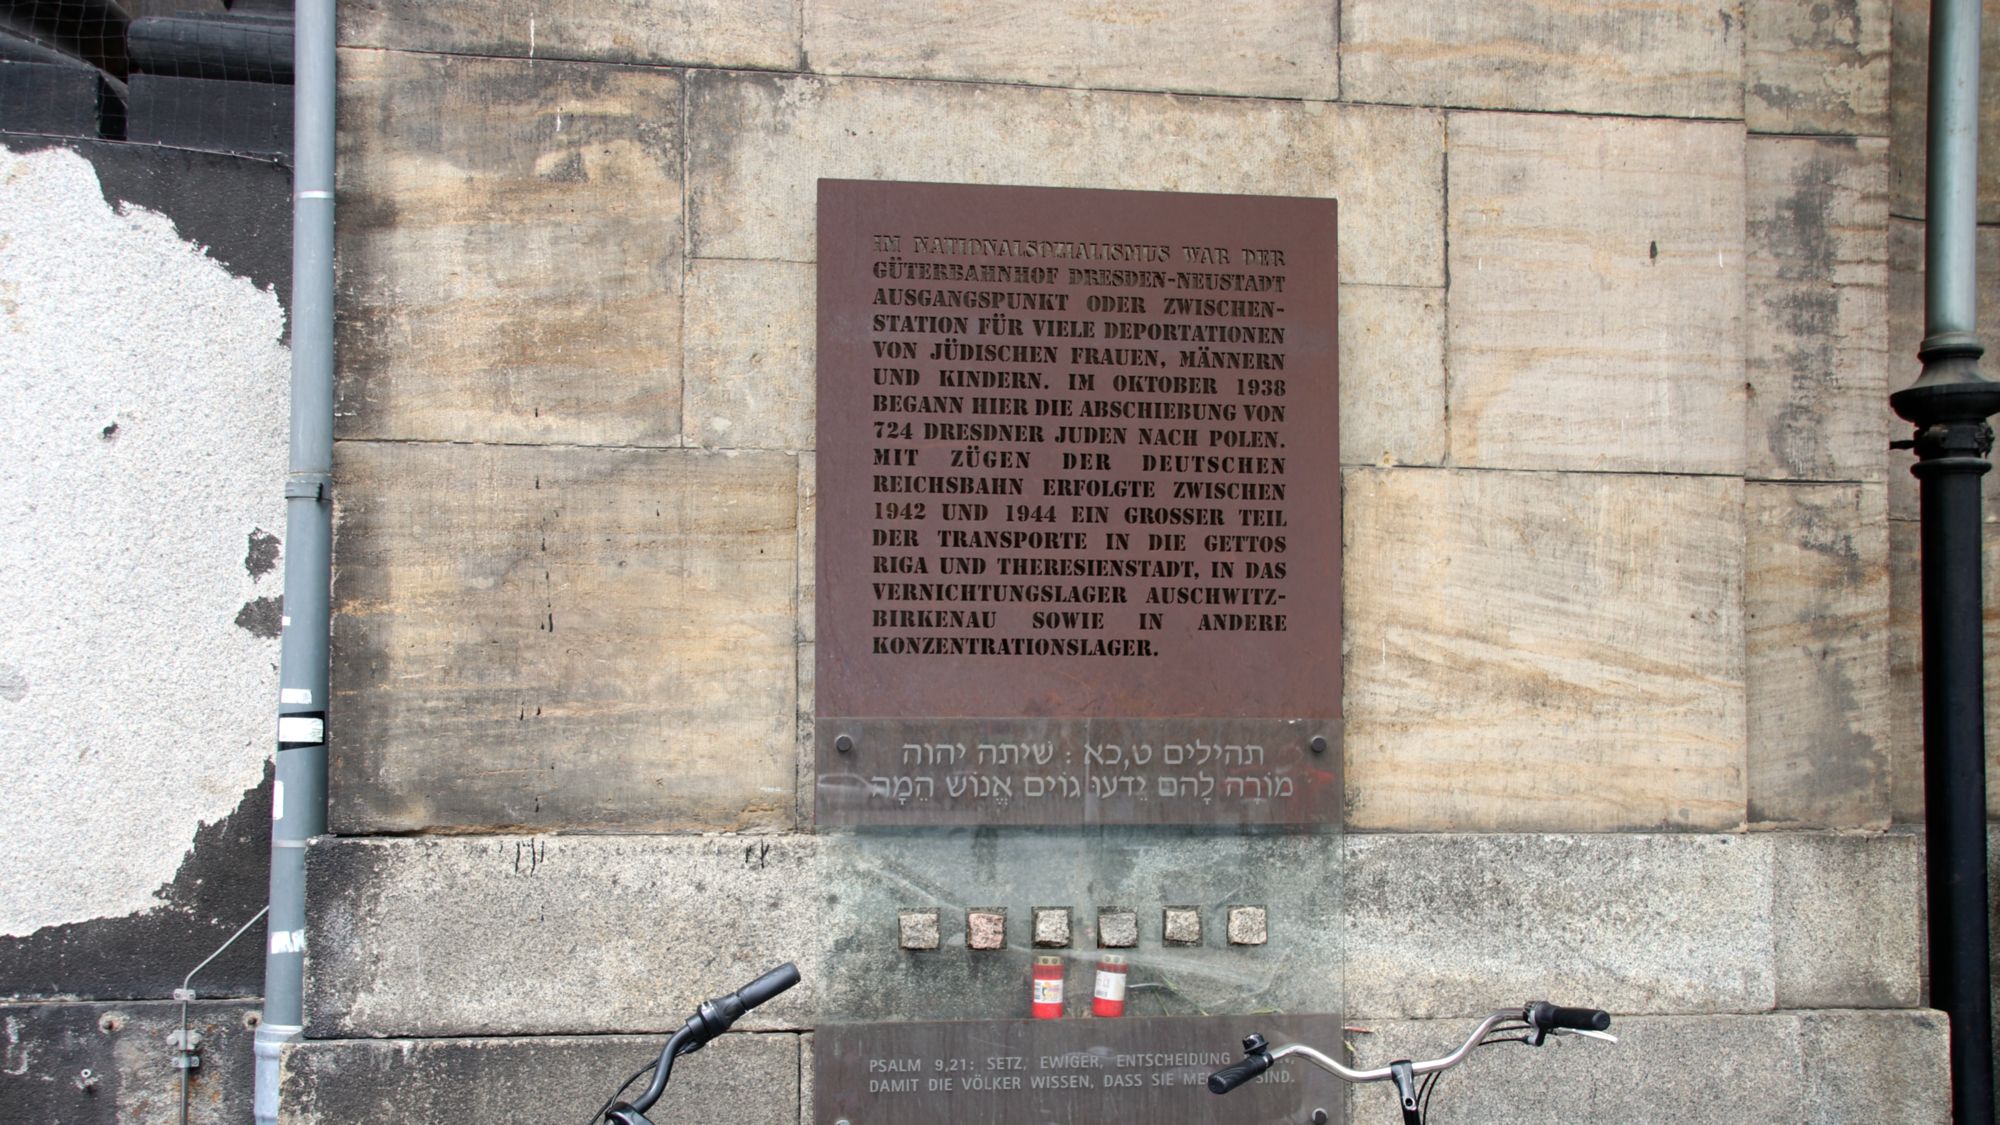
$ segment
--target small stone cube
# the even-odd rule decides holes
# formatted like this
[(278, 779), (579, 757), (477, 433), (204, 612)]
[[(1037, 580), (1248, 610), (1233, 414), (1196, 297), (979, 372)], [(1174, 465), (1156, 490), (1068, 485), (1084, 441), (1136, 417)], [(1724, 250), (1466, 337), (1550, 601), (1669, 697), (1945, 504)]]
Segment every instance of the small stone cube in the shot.
[(967, 944), (970, 949), (987, 951), (1004, 949), (1006, 944), (1006, 913), (1004, 908), (976, 908), (967, 912)]
[(1170, 906), (1165, 908), (1163, 918), (1163, 937), (1166, 944), (1181, 945), (1198, 945), (1201, 941), (1202, 932), (1200, 910), (1195, 906)]
[(1101, 948), (1129, 948), (1138, 945), (1138, 931), (1136, 910), (1114, 907), (1101, 909), (1098, 916), (1098, 943)]
[(1038, 907), (1033, 909), (1033, 941), (1035, 946), (1050, 948), (1068, 947), (1071, 943), (1071, 913), (1067, 907)]
[(939, 912), (934, 910), (899, 911), (899, 944), (903, 950), (936, 950), (940, 944)]
[(1230, 945), (1264, 945), (1267, 940), (1267, 912), (1263, 906), (1231, 906), (1227, 915), (1227, 934)]

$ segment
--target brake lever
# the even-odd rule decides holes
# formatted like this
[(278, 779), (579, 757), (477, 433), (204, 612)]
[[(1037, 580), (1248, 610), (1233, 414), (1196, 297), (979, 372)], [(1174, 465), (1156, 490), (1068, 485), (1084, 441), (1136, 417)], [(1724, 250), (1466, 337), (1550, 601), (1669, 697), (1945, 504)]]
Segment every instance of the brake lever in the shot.
[(1619, 1042), (1618, 1037), (1610, 1033), (1586, 1029), (1552, 1028), (1550, 1032), (1557, 1035), (1577, 1035), (1615, 1044)]

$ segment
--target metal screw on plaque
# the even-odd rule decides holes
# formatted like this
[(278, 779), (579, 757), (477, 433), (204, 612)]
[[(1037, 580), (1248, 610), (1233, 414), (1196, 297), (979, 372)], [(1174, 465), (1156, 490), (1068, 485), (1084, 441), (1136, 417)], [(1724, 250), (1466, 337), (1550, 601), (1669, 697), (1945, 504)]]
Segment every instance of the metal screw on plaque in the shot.
[(1322, 1108), (1315, 1108), (1312, 1112), (1310, 1119), (1313, 1125), (1327, 1125), (1330, 1119), (1328, 1112)]
[(834, 746), (837, 752), (844, 753), (850, 752), (854, 747), (854, 741), (849, 735), (841, 734), (835, 739)]
[(1315, 736), (1311, 741), (1310, 746), (1311, 752), (1317, 755), (1323, 754), (1327, 751), (1329, 744), (1327, 739), (1323, 736)]

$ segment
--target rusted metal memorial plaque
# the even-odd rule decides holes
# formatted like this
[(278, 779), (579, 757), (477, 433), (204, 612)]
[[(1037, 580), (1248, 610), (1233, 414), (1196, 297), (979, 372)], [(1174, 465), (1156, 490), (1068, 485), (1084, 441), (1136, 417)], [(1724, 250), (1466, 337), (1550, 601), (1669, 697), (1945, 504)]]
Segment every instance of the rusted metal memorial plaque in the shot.
[(1342, 1025), (1334, 1016), (1262, 1016), (1164, 1019), (899, 1023), (822, 1028), (815, 1034), (815, 1122), (819, 1125), (935, 1125), (997, 1125), (1021, 1122), (1310, 1122), (1318, 1109), (1334, 1120), (1344, 1112), (1339, 1080), (1305, 1063), (1283, 1064), (1224, 1097), (1205, 1089), (1207, 1075), (1241, 1059), (1240, 1040), (1253, 1030), (1278, 1043), (1298, 1041), (1337, 1051)]
[(818, 229), (817, 812), (820, 824), (1327, 824), (1340, 816), (1340, 541), (1335, 206), (1333, 200), (821, 180)]

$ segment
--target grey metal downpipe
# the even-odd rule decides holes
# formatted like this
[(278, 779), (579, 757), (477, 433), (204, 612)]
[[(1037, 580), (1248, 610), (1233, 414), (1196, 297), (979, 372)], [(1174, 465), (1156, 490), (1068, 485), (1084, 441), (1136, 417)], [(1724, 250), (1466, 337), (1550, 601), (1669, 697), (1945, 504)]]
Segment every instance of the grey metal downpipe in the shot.
[(1994, 1108), (1985, 807), (1981, 478), (1995, 437), (1986, 419), (2000, 409), (2000, 388), (1977, 370), (1983, 347), (1976, 334), (1976, 238), (1980, 0), (1933, 0), (1931, 14), (1927, 163), (1925, 337), (1919, 349), (1923, 372), (1911, 386), (1890, 396), (1893, 409), (1917, 428), (1913, 440), (1894, 444), (1917, 451), (1913, 472), (1920, 480), (1927, 889), (1932, 1004), (1949, 1014), (1953, 1120), (1958, 1125), (1992, 1125)]
[(334, 0), (296, 0), (291, 427), (290, 460), (286, 485), (284, 611), (263, 1015), (255, 1036), (254, 1112), (257, 1123), (278, 1122), (280, 1066), (284, 1048), (302, 1035), (305, 913), (304, 852), (307, 841), (325, 831), (326, 757), (325, 726), (329, 684), (334, 288), (335, 31)]

